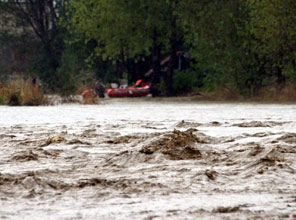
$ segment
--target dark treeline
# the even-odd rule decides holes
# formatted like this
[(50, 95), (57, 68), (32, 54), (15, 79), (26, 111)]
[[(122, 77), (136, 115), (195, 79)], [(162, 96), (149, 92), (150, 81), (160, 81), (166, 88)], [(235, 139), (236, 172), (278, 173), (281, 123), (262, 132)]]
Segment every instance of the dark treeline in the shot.
[[(227, 88), (245, 95), (254, 94), (261, 88), (265, 86), (279, 87), (288, 84), (296, 84), (296, 1), (292, 0), (153, 0), (60, 0), (26, 1), (8, 0), (0, 2), (0, 80), (4, 81), (14, 75), (21, 74), (38, 77), (49, 91), (67, 95), (78, 91), (80, 87), (91, 86), (98, 79), (107, 84), (122, 79), (128, 79), (130, 84), (140, 78), (146, 77), (158, 93), (169, 96), (190, 92), (194, 90), (212, 90), (220, 88)], [(180, 52), (190, 58), (190, 64), (188, 68), (176, 71), (176, 65)], [(166, 57), (170, 57), (164, 66), (160, 64)], [(153, 72), (148, 76), (143, 75), (152, 68)]]

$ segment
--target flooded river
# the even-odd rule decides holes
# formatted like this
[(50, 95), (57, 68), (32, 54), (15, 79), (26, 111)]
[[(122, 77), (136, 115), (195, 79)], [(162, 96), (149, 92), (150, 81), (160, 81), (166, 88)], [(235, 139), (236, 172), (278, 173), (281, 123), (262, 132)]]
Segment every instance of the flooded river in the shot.
[(0, 106), (0, 219), (167, 219), (296, 219), (296, 105), (290, 104), (203, 103), (177, 102), (167, 99), (127, 99), (117, 100), (105, 100), (97, 105), (65, 105), (41, 107), (12, 107)]

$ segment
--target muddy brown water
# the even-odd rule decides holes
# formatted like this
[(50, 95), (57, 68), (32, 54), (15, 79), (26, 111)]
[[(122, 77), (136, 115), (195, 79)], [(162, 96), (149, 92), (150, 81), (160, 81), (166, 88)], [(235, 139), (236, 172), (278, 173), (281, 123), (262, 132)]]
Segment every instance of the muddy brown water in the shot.
[(65, 105), (42, 107), (0, 107), (0, 219), (291, 219), (296, 218), (296, 105), (290, 104), (205, 103), (175, 102), (169, 99), (156, 100), (146, 99), (105, 100), (98, 105)]

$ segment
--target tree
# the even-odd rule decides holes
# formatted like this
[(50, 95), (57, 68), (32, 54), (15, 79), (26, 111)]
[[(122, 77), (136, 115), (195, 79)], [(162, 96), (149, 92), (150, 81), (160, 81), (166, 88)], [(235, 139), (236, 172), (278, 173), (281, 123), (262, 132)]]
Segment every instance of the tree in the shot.
[[(35, 60), (36, 62), (35, 69), (40, 75), (43, 80), (49, 82), (53, 86), (55, 78), (55, 72), (59, 65), (59, 59), (62, 53), (63, 49), (62, 29), (59, 25), (59, 18), (63, 15), (65, 0), (45, 0), (41, 1), (31, 0), (7, 0), (5, 1), (1, 1), (0, 8), (3, 17), (4, 16), (12, 22), (18, 21), (20, 27), (36, 39), (36, 42), (40, 42), (40, 48), (39, 53)], [(14, 29), (13, 32), (17, 32)]]
[(192, 55), (197, 62), (197, 69), (205, 74), (205, 82), (207, 87), (227, 87), (244, 92), (253, 91), (259, 88), (263, 81), (258, 65), (260, 61), (252, 48), (253, 36), (249, 29), (249, 23), (250, 17), (248, 5), (242, 0), (217, 0), (209, 1), (203, 0), (199, 1), (189, 0), (185, 0), (180, 4), (179, 13), (182, 19), (185, 35), (186, 43), (189, 47)]
[(250, 24), (251, 30), (257, 40), (254, 45), (254, 50), (258, 52), (262, 60), (267, 60), (268, 62), (266, 66), (270, 72), (274, 73), (277, 78), (277, 82), (281, 83), (285, 82), (286, 76), (284, 75), (294, 75), (295, 79), (296, 63), (296, 29), (294, 24), (296, 23), (296, 2), (292, 0), (248, 0), (248, 3), (251, 10), (251, 20)]
[(58, 26), (58, 20), (61, 13), (64, 7), (65, 1), (63, 0), (51, 0), (37, 1), (25, 0), (27, 1), (21, 0), (9, 0), (5, 1), (1, 1), (1, 6), (2, 12), (4, 12), (8, 15), (18, 19), (22, 20), (23, 24), (30, 26), (36, 35), (41, 41), (47, 50), (51, 50), (50, 44), (57, 36), (59, 31)]
[(130, 57), (134, 57), (138, 54), (143, 53), (143, 49), (145, 46), (146, 41), (142, 39), (145, 33), (141, 32), (135, 32), (136, 22), (140, 22), (133, 10), (136, 5), (135, 1), (126, 2), (113, 0), (107, 1), (102, 0), (100, 1), (93, 0), (89, 1), (81, 1), (77, 0), (72, 3), (67, 9), (73, 13), (71, 23), (69, 26), (71, 30), (82, 35), (86, 36), (86, 41), (95, 40), (97, 45), (95, 49), (96, 55), (101, 57), (105, 60), (112, 60), (117, 67), (118, 74), (118, 78), (121, 78), (124, 71), (126, 71), (126, 60)]

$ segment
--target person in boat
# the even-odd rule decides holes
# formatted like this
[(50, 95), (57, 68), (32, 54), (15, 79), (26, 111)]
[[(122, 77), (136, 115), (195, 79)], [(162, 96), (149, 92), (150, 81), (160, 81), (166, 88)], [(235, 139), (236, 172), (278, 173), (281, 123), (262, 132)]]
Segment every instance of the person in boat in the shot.
[(140, 79), (136, 81), (135, 87), (142, 87), (143, 81), (144, 80)]
[(135, 85), (136, 88), (141, 87), (150, 86), (150, 83), (146, 82), (142, 79), (141, 79), (137, 80), (137, 81)]

